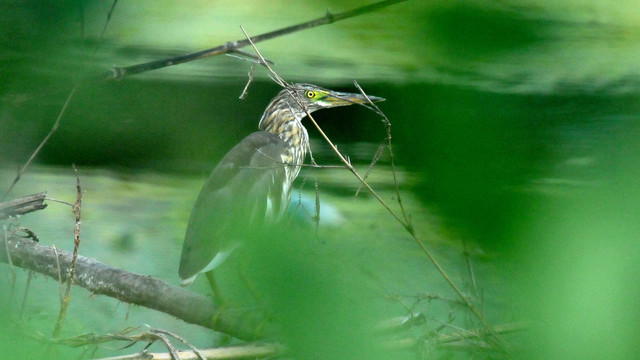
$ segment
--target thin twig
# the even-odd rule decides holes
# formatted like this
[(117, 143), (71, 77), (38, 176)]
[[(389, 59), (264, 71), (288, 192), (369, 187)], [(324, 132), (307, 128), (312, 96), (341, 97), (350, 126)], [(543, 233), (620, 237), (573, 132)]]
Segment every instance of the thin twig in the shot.
[(307, 178), (305, 177), (304, 176), (297, 192), (297, 198), (296, 205), (290, 213), (291, 214), (288, 219), (287, 224), (287, 225), (291, 225), (292, 220), (293, 222), (294, 214), (301, 208), (304, 213), (304, 214), (311, 218), (312, 218), (312, 216), (302, 203), (302, 191), (307, 182)]
[(255, 66), (255, 64), (252, 64), (251, 68), (248, 74), (248, 80), (239, 98), (243, 100), (246, 98), (248, 91), (248, 89), (250, 85), (253, 81), (253, 77)]
[[(235, 49), (231, 52), (224, 54), (229, 57), (249, 62), (253, 64), (261, 64), (261, 61), (258, 56), (248, 53), (243, 50), (237, 49)], [(265, 59), (266, 62), (272, 65), (275, 63), (269, 59)]]
[[(99, 39), (102, 40), (104, 39), (104, 36), (106, 32), (107, 27), (110, 21), (115, 10), (115, 8), (118, 2), (118, 0), (114, 0), (109, 11), (108, 11), (106, 20), (100, 35)], [(93, 55), (95, 56), (100, 47), (101, 41), (96, 47), (94, 50)]]
[(74, 247), (71, 264), (69, 271), (69, 276), (67, 277), (65, 293), (61, 300), (61, 306), (53, 336), (58, 337), (62, 328), (71, 299), (70, 294), (77, 262), (79, 245), (80, 245), (81, 217), (82, 196), (83, 192), (80, 184), (80, 180), (75, 163), (73, 167), (76, 177), (76, 201), (73, 208), (73, 212), (75, 215), (74, 242)]
[[(25, 227), (20, 226), (11, 232), (10, 236), (15, 236), (23, 238), (29, 238), (35, 242), (39, 242), (39, 238), (36, 233), (29, 229)], [(26, 235), (22, 235), (18, 234), (18, 231), (22, 231), (26, 233)]]
[(164, 334), (170, 336), (174, 338), (182, 343), (188, 347), (195, 353), (199, 360), (207, 360), (207, 358), (192, 344), (188, 341), (182, 337), (174, 333), (165, 330), (159, 329), (153, 329), (151, 330), (153, 333)]
[(60, 302), (62, 303), (63, 299), (62, 282), (62, 273), (60, 264), (58, 251), (55, 245), (52, 245), (52, 249), (55, 257), (56, 262), (57, 278), (58, 283), (59, 291)]
[(49, 201), (58, 203), (70, 206), (71, 207), (75, 206), (73, 205), (75, 204), (66, 201), (60, 200), (54, 198), (48, 197), (46, 197), (46, 200)]
[[(48, 338), (38, 333), (30, 337), (44, 341), (50, 344), (59, 344), (71, 347), (85, 347), (89, 345), (95, 346), (116, 341), (128, 342), (119, 349), (127, 348), (141, 342), (147, 343), (144, 349), (139, 353), (105, 358), (101, 360), (147, 360), (151, 359), (160, 360), (178, 359), (182, 360), (191, 359), (189, 360), (259, 358), (268, 358), (286, 352), (286, 347), (276, 343), (250, 344), (199, 350), (185, 339), (171, 332), (160, 329), (156, 329), (146, 325), (149, 330), (140, 332), (141, 326), (127, 328), (118, 333), (112, 333), (101, 335), (90, 333), (68, 338)], [(167, 353), (151, 353), (147, 351), (150, 345), (159, 340), (162, 341), (170, 352)], [(174, 338), (189, 347), (191, 351), (178, 350), (171, 344), (169, 337)]]
[(412, 234), (414, 233), (413, 228), (407, 213), (403, 205), (398, 180), (396, 175), (397, 171), (396, 171), (391, 138), (392, 140), (391, 131), (391, 124), (386, 116), (379, 108), (375, 103), (374, 104), (356, 81), (353, 82), (356, 87), (367, 100), (369, 104), (374, 110), (374, 111), (380, 115), (385, 126), (387, 137), (386, 135), (387, 146), (389, 150), (390, 156), (390, 162), (392, 169), (393, 180), (396, 193), (397, 201), (404, 219), (404, 223), (408, 231)]
[[(250, 344), (219, 348), (204, 349), (199, 352), (207, 359), (262, 359), (260, 358), (268, 359), (273, 358), (278, 355), (283, 353), (287, 350), (282, 346), (278, 344)], [(156, 353), (146, 352), (142, 354), (125, 355), (99, 359), (100, 360), (167, 360), (171, 359), (171, 353)], [(199, 355), (192, 351), (179, 351), (180, 360), (194, 360), (199, 358)]]
[(240, 27), (248, 42), (253, 48), (256, 53), (260, 59), (261, 64), (266, 67), (269, 71), (275, 78), (275, 82), (284, 88), (286, 88), (288, 84), (274, 71), (264, 57), (260, 52), (255, 45), (255, 41), (251, 38), (243, 27), (244, 26), (240, 26)]
[(165, 346), (169, 352), (172, 360), (180, 360), (180, 358), (177, 352), (177, 351), (169, 339), (165, 334), (152, 331), (148, 334), (152, 336), (151, 340), (145, 349), (145, 350), (149, 348), (156, 340), (160, 340)]
[(71, 91), (68, 96), (53, 126), (49, 132), (42, 141), (24, 165), (19, 169), (17, 174), (9, 188), (6, 191), (0, 201), (4, 201), (4, 200), (11, 191), (16, 184), (43, 147), (48, 141), (51, 136), (56, 132), (60, 123), (61, 119), (67, 108), (78, 86), (75, 86)]
[[(372, 159), (372, 160), (363, 178), (363, 179), (367, 180), (369, 176), (374, 167), (377, 162), (382, 156), (384, 149), (386, 145), (385, 143), (386, 139), (378, 146), (378, 148)], [(358, 188), (354, 196), (357, 197), (362, 189), (362, 183)]]

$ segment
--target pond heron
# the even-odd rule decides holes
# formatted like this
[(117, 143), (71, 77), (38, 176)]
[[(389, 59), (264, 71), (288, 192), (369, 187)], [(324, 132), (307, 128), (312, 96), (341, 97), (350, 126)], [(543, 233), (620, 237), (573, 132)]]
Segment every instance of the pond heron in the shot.
[[(269, 103), (259, 123), (259, 131), (250, 134), (228, 152), (216, 167), (204, 185), (194, 206), (188, 223), (179, 266), (179, 274), (183, 286), (190, 284), (199, 273), (206, 273), (215, 296), (219, 296), (212, 270), (222, 263), (243, 241), (243, 237), (250, 229), (258, 229), (262, 224), (282, 217), (290, 201), (292, 185), (297, 176), (304, 161), (309, 145), (308, 132), (300, 122), (307, 114), (320, 109), (368, 103), (367, 98), (361, 94), (337, 92), (308, 84), (293, 84), (287, 86)], [(384, 101), (381, 97), (367, 96), (373, 102)]]

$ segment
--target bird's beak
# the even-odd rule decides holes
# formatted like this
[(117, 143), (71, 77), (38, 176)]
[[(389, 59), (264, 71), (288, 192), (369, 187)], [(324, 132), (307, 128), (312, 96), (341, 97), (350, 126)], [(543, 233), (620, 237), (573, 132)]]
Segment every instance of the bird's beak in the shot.
[(380, 97), (369, 95), (366, 97), (361, 94), (337, 92), (332, 91), (321, 101), (323, 101), (329, 104), (329, 106), (342, 106), (356, 104), (369, 104), (369, 100), (372, 102), (378, 102), (385, 101), (385, 99)]

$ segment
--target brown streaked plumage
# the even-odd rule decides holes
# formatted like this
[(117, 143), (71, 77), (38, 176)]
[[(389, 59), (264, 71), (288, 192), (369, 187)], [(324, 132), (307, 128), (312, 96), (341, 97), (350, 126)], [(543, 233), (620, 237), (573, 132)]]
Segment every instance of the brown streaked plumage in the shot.
[[(261, 225), (266, 219), (277, 219), (283, 215), (290, 201), (292, 183), (296, 178), (304, 161), (309, 144), (307, 131), (301, 123), (306, 114), (320, 109), (368, 102), (363, 95), (336, 92), (308, 84), (294, 84), (286, 87), (268, 105), (259, 123), (259, 131), (251, 134), (231, 149), (219, 163), (205, 183), (193, 208), (185, 236), (180, 263), (179, 274), (183, 285), (189, 285), (199, 273), (210, 271), (224, 261), (229, 254), (242, 243), (244, 232)], [(380, 97), (368, 96), (373, 101), (383, 101)]]

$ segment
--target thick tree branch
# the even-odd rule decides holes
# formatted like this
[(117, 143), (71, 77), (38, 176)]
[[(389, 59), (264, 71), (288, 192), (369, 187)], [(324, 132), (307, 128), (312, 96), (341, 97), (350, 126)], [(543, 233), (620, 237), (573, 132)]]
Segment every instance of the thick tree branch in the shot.
[[(157, 60), (145, 63), (124, 67), (115, 67), (98, 76), (97, 80), (119, 80), (125, 77), (148, 71), (184, 63), (207, 57), (232, 53), (240, 53), (248, 57), (253, 55), (242, 52), (240, 49), (247, 46), (251, 43), (248, 39), (241, 39), (236, 41), (231, 41), (215, 47), (171, 58)], [(325, 16), (303, 23), (298, 24), (287, 27), (252, 37), (251, 42), (256, 43), (299, 31), (331, 23), (349, 18), (374, 11), (407, 0), (386, 0), (372, 4), (336, 14), (332, 14), (328, 10)]]
[[(121, 301), (142, 306), (169, 314), (186, 322), (203, 326), (243, 340), (254, 340), (271, 334), (271, 327), (266, 327), (260, 312), (254, 310), (224, 309), (215, 306), (212, 299), (169, 284), (149, 276), (144, 276), (108, 266), (94, 259), (78, 255), (73, 283), (85, 288), (94, 294), (105, 295)], [(53, 248), (28, 239), (9, 237), (5, 245), (5, 238), (0, 238), (0, 262), (10, 263), (6, 253), (8, 248), (13, 266), (29, 269), (57, 280), (60, 274), (62, 281), (67, 280), (72, 260), (72, 253)]]

